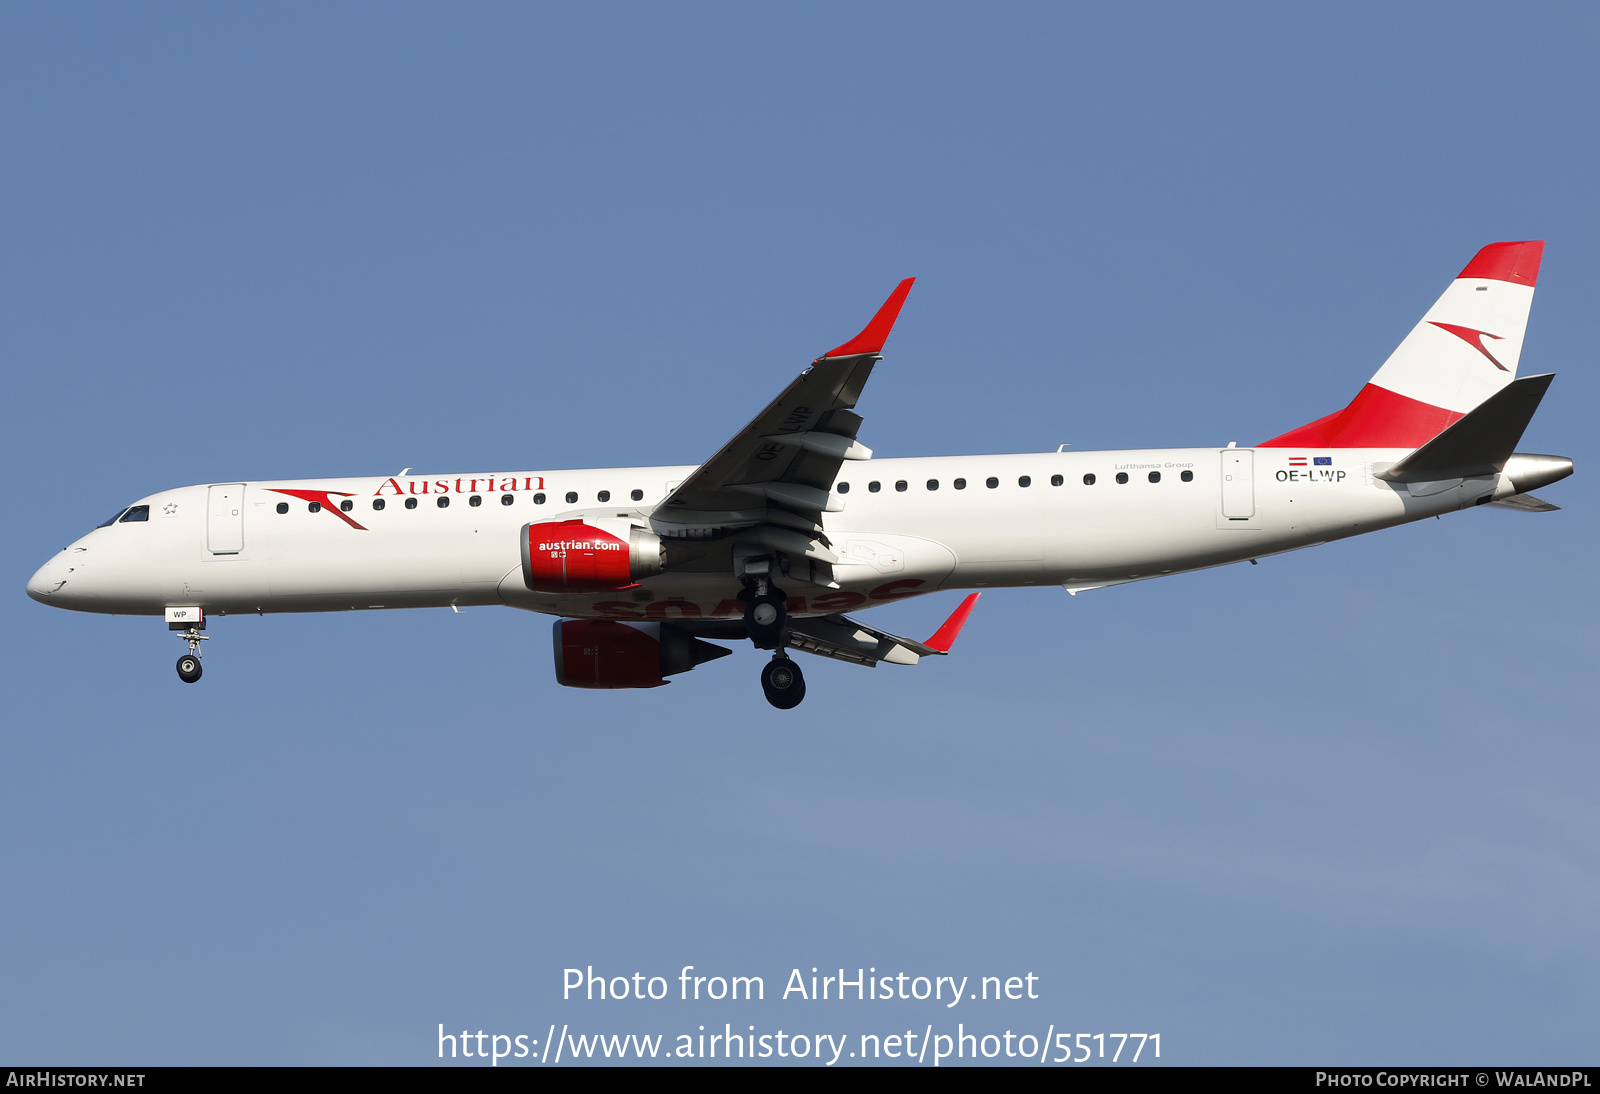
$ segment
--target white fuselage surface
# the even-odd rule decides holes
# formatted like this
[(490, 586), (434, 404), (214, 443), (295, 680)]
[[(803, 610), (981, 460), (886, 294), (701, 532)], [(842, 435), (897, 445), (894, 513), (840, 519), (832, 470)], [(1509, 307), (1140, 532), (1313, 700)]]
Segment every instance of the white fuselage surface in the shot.
[[(845, 507), (823, 520), (836, 556), (836, 590), (811, 587), (789, 595), (791, 615), (829, 614), (945, 589), (1062, 585), (1074, 591), (1260, 557), (1440, 514), (1516, 492), (1506, 477), (1471, 479), (1421, 498), (1372, 474), (1406, 454), (1395, 450), (1340, 450), (1330, 456), (1289, 449), (1200, 448), (885, 459), (848, 465), (832, 493)], [(560, 596), (530, 591), (522, 579), (518, 533), (528, 522), (603, 512), (646, 515), (693, 466), (329, 479), (189, 486), (140, 498), (149, 519), (113, 521), (71, 544), (35, 574), (28, 591), (52, 605), (90, 612), (160, 615), (171, 604), (197, 604), (209, 615), (503, 604), (561, 616), (625, 619), (738, 618), (740, 583), (729, 573), (666, 572), (645, 579), (632, 591)]]

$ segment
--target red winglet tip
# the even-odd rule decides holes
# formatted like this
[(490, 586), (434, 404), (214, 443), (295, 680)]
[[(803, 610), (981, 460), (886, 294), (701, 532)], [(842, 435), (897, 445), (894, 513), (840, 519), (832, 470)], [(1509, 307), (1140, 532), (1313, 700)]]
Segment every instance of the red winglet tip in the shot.
[(1544, 240), (1531, 241), (1514, 241), (1493, 243), (1482, 248), (1459, 274), (1458, 278), (1476, 278), (1500, 280), (1535, 287), (1544, 248)]
[(878, 352), (883, 348), (915, 279), (913, 276), (902, 281), (860, 334), (846, 343), (828, 352), (824, 357), (835, 357)]
[(948, 653), (981, 594), (973, 593), (966, 597), (958, 607), (933, 635), (923, 644), (942, 653)]

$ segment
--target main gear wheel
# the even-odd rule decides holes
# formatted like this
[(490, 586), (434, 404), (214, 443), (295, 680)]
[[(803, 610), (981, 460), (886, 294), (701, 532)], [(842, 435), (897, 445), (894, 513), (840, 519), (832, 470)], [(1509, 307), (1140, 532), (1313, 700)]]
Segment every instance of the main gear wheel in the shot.
[(761, 682), (767, 701), (776, 708), (785, 710), (794, 708), (804, 699), (806, 688), (803, 675), (798, 664), (786, 656), (780, 654), (769, 662), (761, 671)]

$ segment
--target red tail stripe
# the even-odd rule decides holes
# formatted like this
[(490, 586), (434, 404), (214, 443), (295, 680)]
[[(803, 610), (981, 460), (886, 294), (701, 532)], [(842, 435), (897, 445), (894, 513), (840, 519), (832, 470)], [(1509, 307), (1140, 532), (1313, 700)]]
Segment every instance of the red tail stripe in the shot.
[(1427, 442), (1464, 415), (1410, 398), (1368, 383), (1347, 407), (1323, 418), (1262, 443), (1256, 447), (1313, 448), (1416, 448)]
[(1476, 278), (1500, 280), (1532, 287), (1536, 284), (1545, 241), (1516, 241), (1494, 243), (1483, 247), (1461, 272), (1457, 278)]

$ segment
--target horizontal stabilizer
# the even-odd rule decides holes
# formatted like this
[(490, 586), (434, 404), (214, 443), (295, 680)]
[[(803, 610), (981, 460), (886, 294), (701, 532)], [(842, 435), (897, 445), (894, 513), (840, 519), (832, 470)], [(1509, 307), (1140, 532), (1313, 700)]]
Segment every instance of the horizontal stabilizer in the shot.
[(1376, 477), (1396, 483), (1435, 482), (1450, 479), (1495, 475), (1503, 470), (1553, 379), (1553, 373), (1515, 379), (1448, 428), (1387, 470), (1377, 473)]
[(1549, 503), (1528, 494), (1516, 494), (1500, 500), (1486, 503), (1489, 507), (1496, 507), (1526, 512), (1546, 512), (1559, 511), (1561, 507)]

